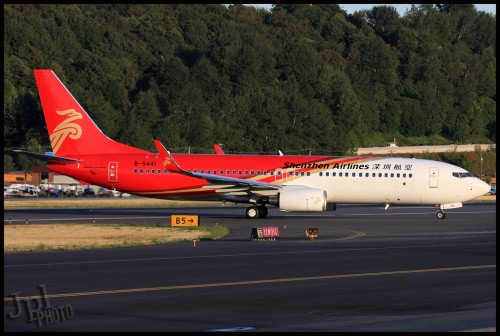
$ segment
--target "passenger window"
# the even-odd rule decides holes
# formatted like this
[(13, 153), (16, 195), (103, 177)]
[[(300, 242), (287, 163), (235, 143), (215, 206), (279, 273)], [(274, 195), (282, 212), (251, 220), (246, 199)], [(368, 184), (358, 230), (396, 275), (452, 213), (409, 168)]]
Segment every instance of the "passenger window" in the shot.
[(145, 172), (147, 174), (149, 174), (149, 169), (146, 169)]
[(310, 176), (310, 172), (307, 172), (307, 176)]
[(252, 175), (254, 175), (254, 171), (252, 170), (251, 169), (250, 175), (254, 176)]
[(343, 175), (343, 173), (341, 172), (339, 172), (339, 176), (342, 177)]
[(165, 168), (164, 170), (164, 174), (167, 174), (167, 170)]
[(304, 172), (301, 172), (301, 176), (304, 176)]
[(335, 177), (336, 176), (336, 172), (332, 172), (332, 176)]
[(382, 173), (379, 173), (379, 177), (382, 177)]
[(321, 172), (319, 172), (319, 176), (323, 176), (323, 173)]
[(140, 169), (140, 174), (144, 173), (143, 172), (143, 169)]
[(369, 173), (365, 173), (365, 177), (369, 177)]
[(325, 175), (328, 176), (329, 176), (329, 172), (326, 172)]
[(239, 174), (240, 175), (242, 175), (242, 171), (240, 169)]
[(412, 174), (410, 172), (409, 177), (410, 178), (412, 178)]
[(274, 171), (270, 171), (270, 175), (274, 175)]
[(397, 174), (397, 178), (400, 178), (400, 174), (398, 172)]
[(364, 175), (361, 173), (360, 172), (358, 176), (361, 177)]
[(134, 169), (134, 174), (137, 174), (137, 169)]
[(245, 171), (245, 175), (248, 175), (248, 171)]
[(387, 178), (388, 177), (388, 173), (386, 173), (383, 175)]
[(395, 177), (394, 176), (394, 173), (391, 173), (391, 178)]
[(236, 175), (236, 170), (233, 170), (233, 175)]

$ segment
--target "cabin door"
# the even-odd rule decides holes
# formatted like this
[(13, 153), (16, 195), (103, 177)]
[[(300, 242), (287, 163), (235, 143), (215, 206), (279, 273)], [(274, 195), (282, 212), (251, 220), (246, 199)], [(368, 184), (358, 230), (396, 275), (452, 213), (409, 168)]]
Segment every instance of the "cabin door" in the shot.
[(435, 167), (430, 167), (429, 170), (429, 187), (432, 188), (436, 188), (438, 187), (439, 173), (439, 168)]
[(109, 162), (108, 167), (108, 181), (111, 182), (117, 182), (118, 178), (117, 174), (118, 172), (118, 162)]

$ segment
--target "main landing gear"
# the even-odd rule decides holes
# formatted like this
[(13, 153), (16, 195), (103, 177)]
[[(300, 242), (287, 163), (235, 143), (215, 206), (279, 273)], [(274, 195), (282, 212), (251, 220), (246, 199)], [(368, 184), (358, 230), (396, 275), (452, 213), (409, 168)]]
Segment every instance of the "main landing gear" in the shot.
[(440, 209), (441, 210), (438, 210), (436, 215), (438, 219), (444, 219), (446, 218), (446, 214)]
[(256, 218), (263, 218), (267, 216), (268, 212), (268, 211), (267, 207), (263, 205), (258, 205), (260, 206), (252, 206), (247, 208), (246, 210), (246, 214), (247, 218), (253, 219)]

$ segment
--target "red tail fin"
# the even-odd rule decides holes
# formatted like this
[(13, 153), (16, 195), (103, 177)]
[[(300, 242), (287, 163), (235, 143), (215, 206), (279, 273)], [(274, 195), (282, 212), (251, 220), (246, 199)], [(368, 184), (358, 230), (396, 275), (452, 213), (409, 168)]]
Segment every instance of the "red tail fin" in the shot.
[(34, 70), (35, 77), (40, 97), (51, 144), (54, 154), (63, 155), (94, 154), (119, 153), (142, 153), (146, 151), (113, 141), (104, 134), (97, 126), (58, 78), (52, 70)]

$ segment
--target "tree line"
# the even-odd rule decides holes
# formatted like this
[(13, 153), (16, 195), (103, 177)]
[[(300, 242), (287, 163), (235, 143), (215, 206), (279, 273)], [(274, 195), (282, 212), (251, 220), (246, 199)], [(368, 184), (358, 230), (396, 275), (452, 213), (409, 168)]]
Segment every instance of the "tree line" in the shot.
[[(153, 139), (158, 139), (172, 151), (213, 152), (213, 143), (222, 143), (225, 153), (275, 153), (280, 150), (288, 154), (350, 154), (359, 146), (382, 145), (396, 137), (400, 144), (432, 143), (436, 144), (477, 142), (490, 143), (496, 141), (496, 16), (477, 10), (473, 4), (414, 5), (402, 16), (388, 4), (348, 14), (336, 4), (278, 4), (267, 10), (245, 5), (195, 4), (4, 4), (4, 149), (21, 148), (34, 151), (50, 151), (50, 146), (32, 69), (48, 68), (54, 71), (106, 135), (115, 140), (155, 152)], [(4, 151), (4, 169), (25, 169), (34, 164), (33, 160)]]

